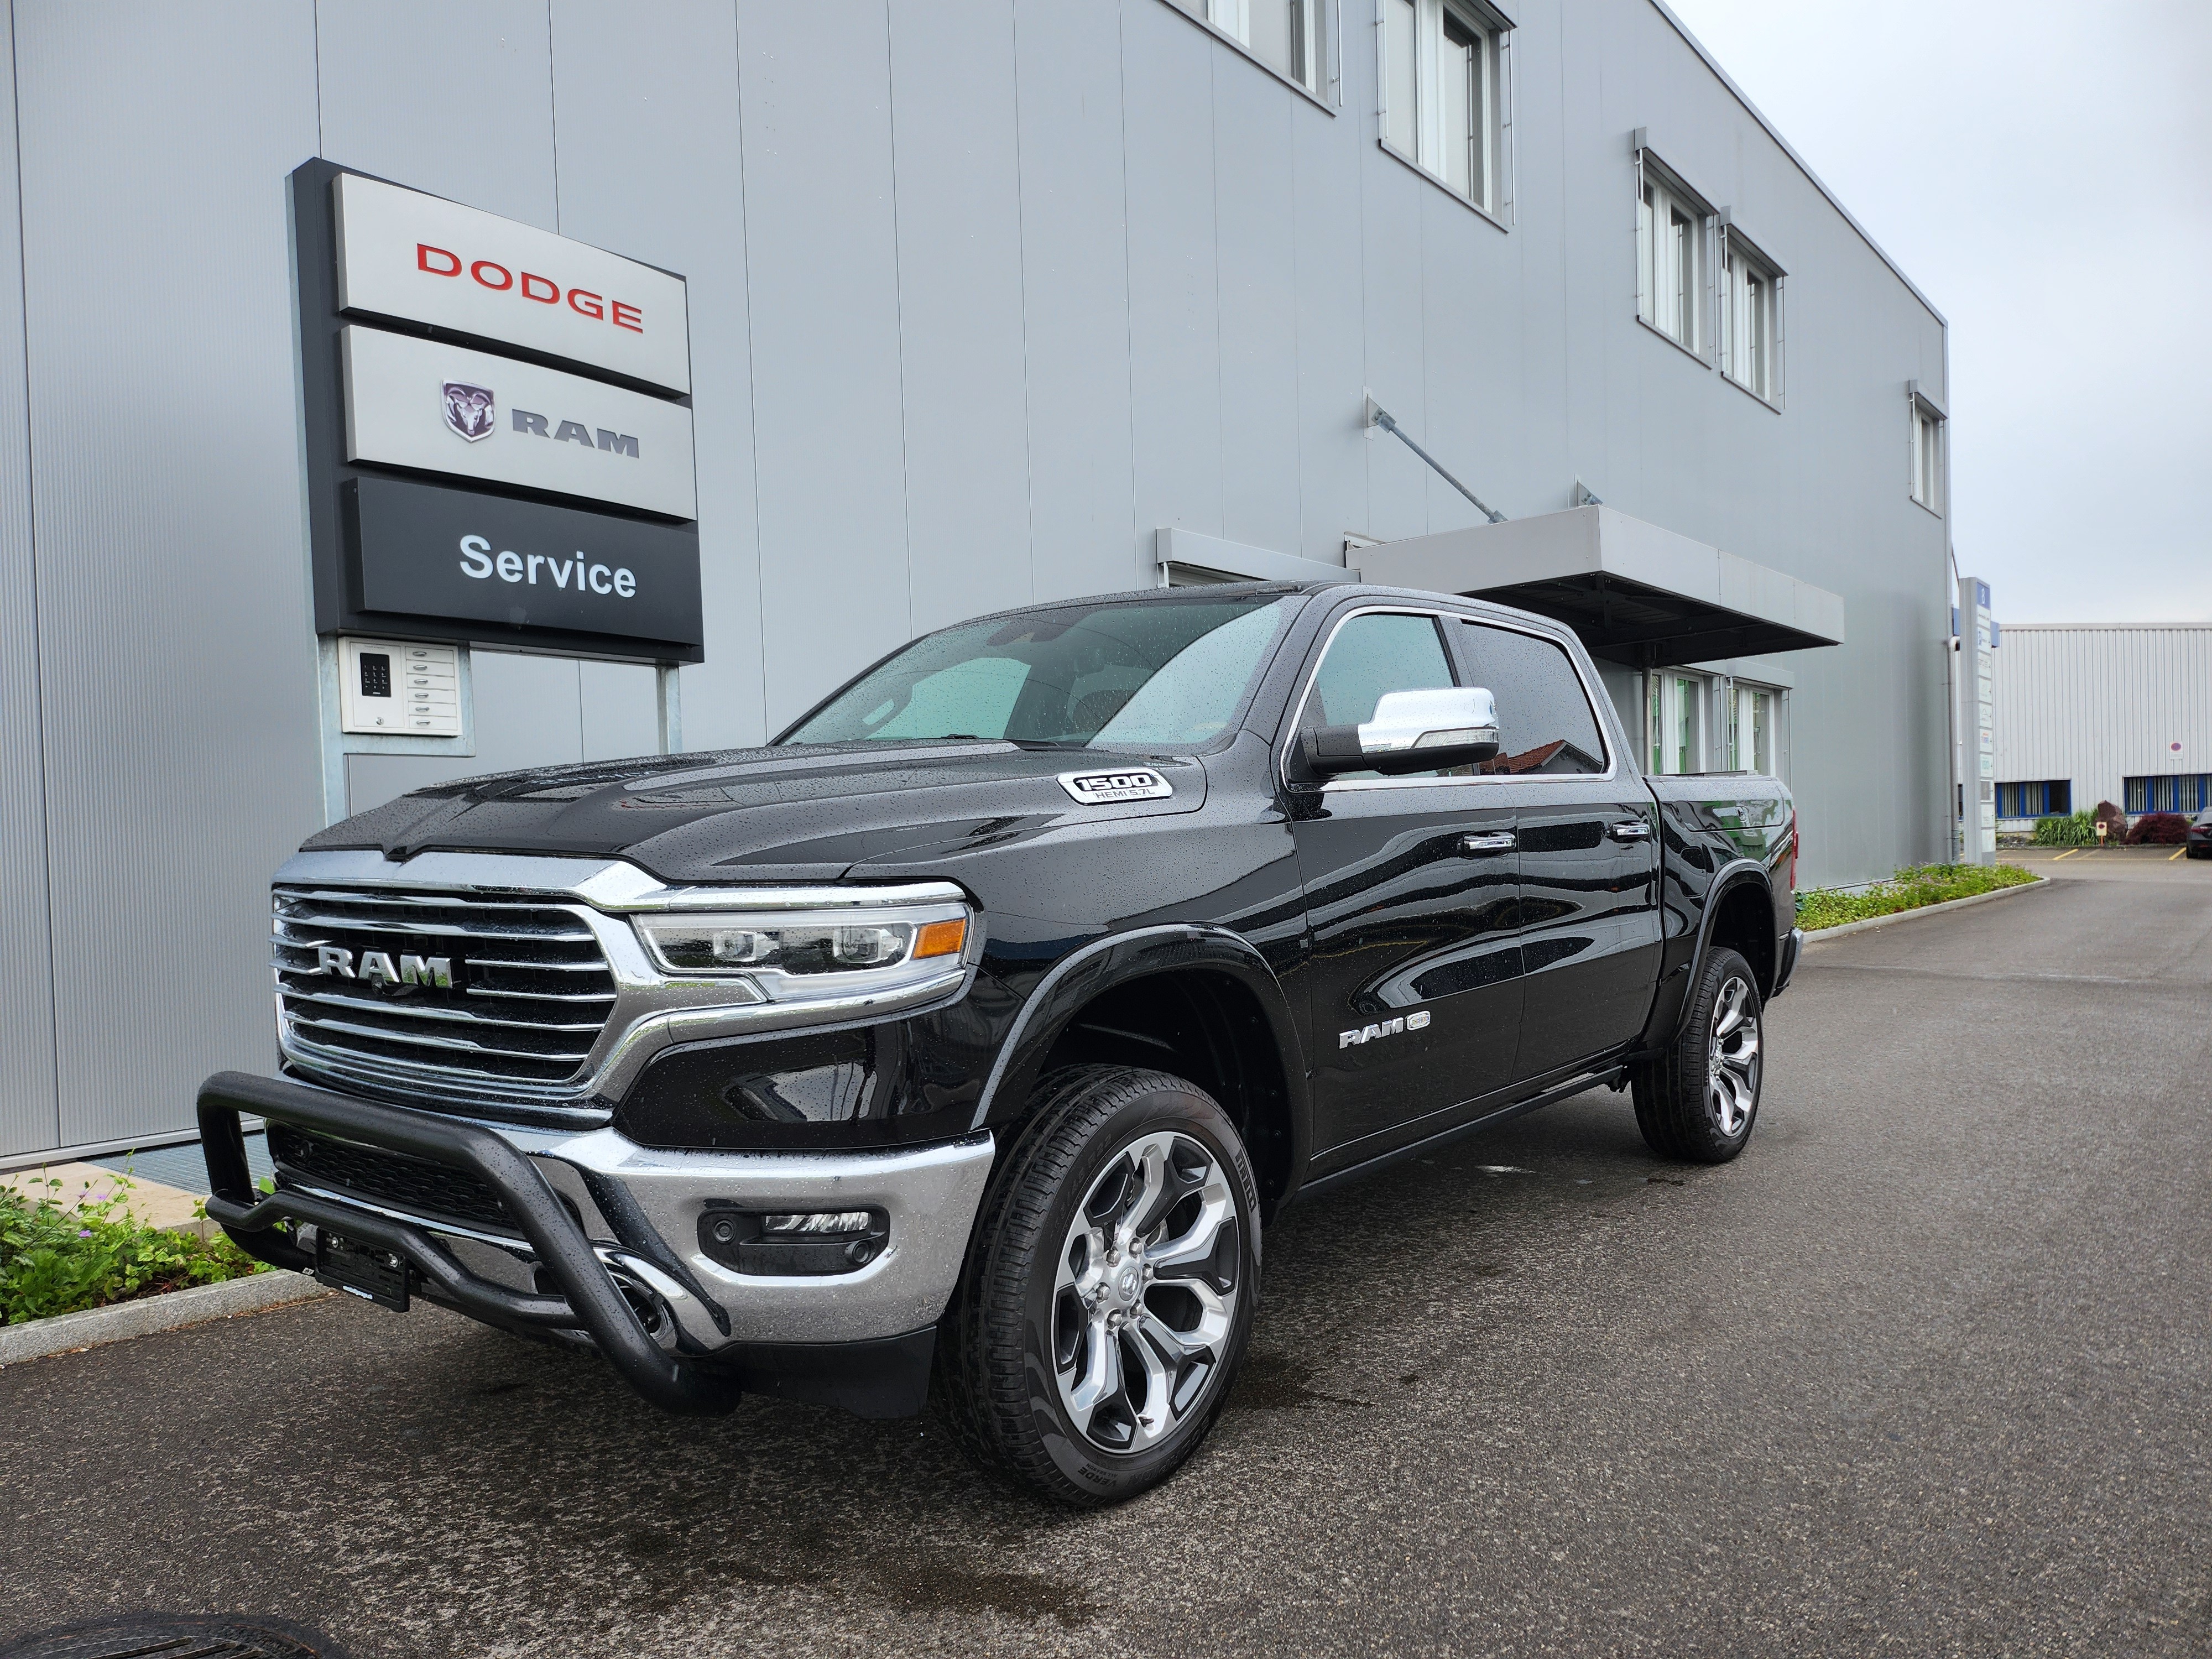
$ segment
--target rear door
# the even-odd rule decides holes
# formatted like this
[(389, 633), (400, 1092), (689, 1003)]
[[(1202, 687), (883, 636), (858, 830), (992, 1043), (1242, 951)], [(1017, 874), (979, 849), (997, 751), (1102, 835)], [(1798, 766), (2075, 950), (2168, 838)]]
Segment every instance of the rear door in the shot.
[[(1291, 793), (1292, 818), (1314, 947), (1306, 973), (1314, 1065), (1314, 1144), (1318, 1153), (1378, 1137), (1376, 1151), (1387, 1149), (1389, 1133), (1420, 1117), (1510, 1085), (1520, 1018), (1519, 952), (1514, 933), (1517, 882), (1513, 809), (1498, 791), (1464, 772), (1387, 778), (1356, 774)], [(1312, 672), (1293, 729), (1369, 720), (1382, 693), (1447, 687), (1458, 683), (1443, 630), (1456, 623), (1437, 613), (1406, 607), (1364, 606), (1336, 620)]]
[(1657, 816), (1655, 800), (1627, 756), (1613, 754), (1595, 708), (1595, 694), (1563, 644), (1535, 631), (1463, 617), (1450, 630), (1464, 678), (1492, 690), (1500, 721), (1500, 753), (1487, 769), (1512, 781), (1519, 850), (1519, 896), (1515, 932), (1525, 977), (1515, 1076), (1535, 1082), (1631, 1041), (1641, 1031), (1655, 994), (1661, 954)]

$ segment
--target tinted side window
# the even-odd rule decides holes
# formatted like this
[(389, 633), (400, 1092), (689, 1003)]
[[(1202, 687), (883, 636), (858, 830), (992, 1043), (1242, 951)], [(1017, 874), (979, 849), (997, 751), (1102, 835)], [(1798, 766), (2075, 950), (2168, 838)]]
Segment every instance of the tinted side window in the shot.
[[(1435, 620), (1428, 616), (1376, 613), (1352, 617), (1336, 630), (1313, 682), (1300, 717), (1301, 730), (1330, 725), (1363, 724), (1372, 720), (1378, 698), (1389, 692), (1449, 688), (1456, 683)], [(1376, 776), (1371, 772), (1341, 775), (1358, 778)]]
[(1605, 769), (1605, 749), (1598, 722), (1569, 655), (1560, 646), (1540, 637), (1468, 621), (1460, 627), (1460, 646), (1472, 684), (1493, 692), (1499, 723), (1500, 754), (1480, 769), (1493, 774), (1598, 774)]

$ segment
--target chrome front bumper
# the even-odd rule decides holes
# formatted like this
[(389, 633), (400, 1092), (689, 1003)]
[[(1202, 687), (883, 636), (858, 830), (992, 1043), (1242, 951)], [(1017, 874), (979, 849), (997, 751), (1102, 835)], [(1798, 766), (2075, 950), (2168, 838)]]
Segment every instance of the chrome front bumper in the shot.
[[(834, 1153), (661, 1152), (641, 1147), (610, 1128), (574, 1134), (474, 1122), (372, 1102), (289, 1081), (226, 1072), (202, 1085), (198, 1111), (212, 1184), (208, 1211), (246, 1250), (278, 1265), (311, 1272), (310, 1226), (404, 1257), (425, 1297), (505, 1328), (591, 1340), (647, 1396), (673, 1410), (725, 1410), (740, 1390), (730, 1379), (767, 1352), (875, 1344), (924, 1334), (943, 1311), (958, 1277), (994, 1157), (990, 1133), (923, 1147)], [(244, 1161), (241, 1113), (362, 1148), (471, 1175), (492, 1190), (511, 1225), (474, 1225), (347, 1183), (288, 1171), (275, 1194), (255, 1192)], [(756, 1212), (878, 1210), (889, 1220), (881, 1251), (848, 1273), (785, 1277), (734, 1271), (702, 1249), (701, 1222), (708, 1207)]]

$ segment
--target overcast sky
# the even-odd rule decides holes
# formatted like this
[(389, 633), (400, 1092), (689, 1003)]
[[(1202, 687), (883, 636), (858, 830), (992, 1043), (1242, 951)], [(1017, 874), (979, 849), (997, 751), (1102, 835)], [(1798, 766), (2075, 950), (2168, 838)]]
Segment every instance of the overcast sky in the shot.
[(2100, 0), (2089, 6), (2018, 0), (1668, 0), (1679, 17), (1950, 323), (1954, 544), (1962, 571), (1990, 580), (1997, 617), (2009, 622), (2212, 620), (2212, 3), (2205, 0)]

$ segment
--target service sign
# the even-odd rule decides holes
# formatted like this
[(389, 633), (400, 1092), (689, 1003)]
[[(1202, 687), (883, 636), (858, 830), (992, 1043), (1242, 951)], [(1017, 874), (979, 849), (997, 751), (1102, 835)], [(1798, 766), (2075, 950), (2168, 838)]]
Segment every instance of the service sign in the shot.
[(342, 173), (331, 181), (337, 236), (338, 309), (432, 325), (561, 358), (676, 393), (690, 392), (686, 288), (684, 280), (646, 264), (490, 213), (359, 175)]
[(410, 336), (349, 325), (342, 332), (347, 460), (433, 471), (620, 505), (684, 520), (696, 517), (691, 414), (682, 405), (562, 371)]
[(697, 532), (689, 528), (384, 477), (362, 477), (344, 487), (345, 532), (359, 579), (361, 609), (370, 612), (470, 619), (492, 625), (478, 636), (495, 638), (504, 629), (547, 629), (620, 641), (655, 641), (657, 657), (697, 660), (703, 636)]

